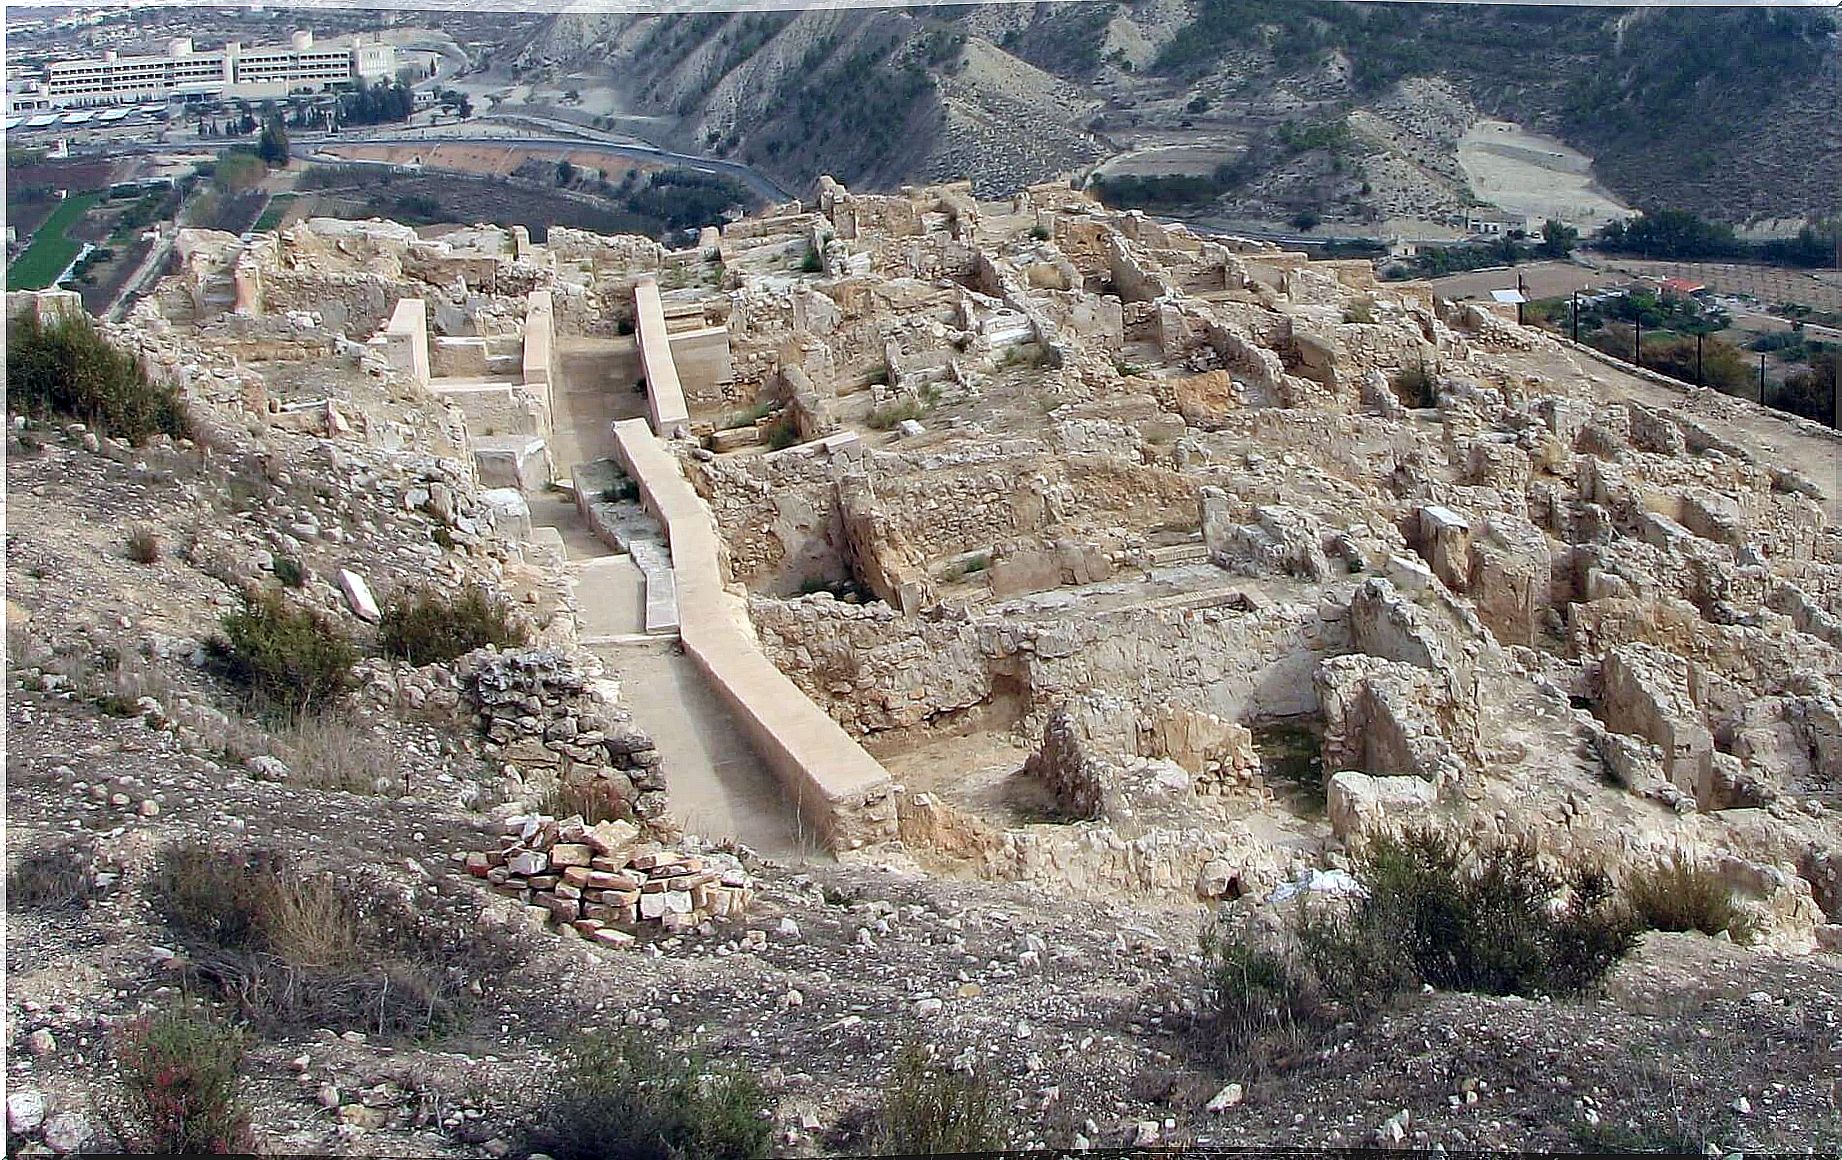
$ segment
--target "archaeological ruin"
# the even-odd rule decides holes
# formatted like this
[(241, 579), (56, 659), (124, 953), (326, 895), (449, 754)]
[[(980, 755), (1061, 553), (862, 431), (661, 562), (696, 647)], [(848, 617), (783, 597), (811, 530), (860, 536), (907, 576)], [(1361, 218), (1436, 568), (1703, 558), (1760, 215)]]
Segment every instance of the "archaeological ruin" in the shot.
[[(608, 778), (636, 808), (622, 843), (526, 816), (468, 868), (588, 934), (667, 913), (642, 887), (675, 859), (625, 849), (641, 836), (731, 838), (777, 854), (899, 852), (934, 874), (1035, 883), (1045, 890), (1189, 903), (1268, 894), (1372, 832), (1411, 823), (1532, 839), (1549, 854), (1591, 853), (1617, 872), (1680, 852), (1720, 871), (1786, 950), (1842, 947), (1842, 438), (1821, 427), (1668, 381), (1413, 282), (1378, 283), (1368, 261), (1330, 261), (1112, 211), (1059, 184), (980, 202), (964, 184), (865, 196), (826, 179), (811, 199), (709, 230), (683, 250), (640, 238), (479, 227), (436, 233), (384, 222), (307, 221), (252, 239), (182, 230), (176, 270), (111, 333), (210, 417), (225, 455), (250, 454), (256, 430), (360, 496), (374, 530), (417, 526), (432, 543), (371, 553), (307, 509), (279, 534), (337, 578), (308, 595), (341, 618), (375, 619), (377, 599), (414, 579), (497, 584), (541, 624), (540, 658), (448, 668), (366, 661), (362, 696), (478, 729), (514, 779)], [(698, 917), (745, 905), (740, 872), (695, 860)], [(222, 547), (229, 573), (258, 575), (276, 553), (233, 528)], [(50, 293), (9, 297), (9, 313), (62, 308)], [(547, 841), (547, 865), (518, 842)]]

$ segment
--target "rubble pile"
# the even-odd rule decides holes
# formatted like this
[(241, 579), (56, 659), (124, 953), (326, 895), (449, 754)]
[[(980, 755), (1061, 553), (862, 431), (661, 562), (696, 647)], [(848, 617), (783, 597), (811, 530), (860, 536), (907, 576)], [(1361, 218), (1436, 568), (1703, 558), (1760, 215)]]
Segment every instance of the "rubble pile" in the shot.
[(639, 826), (615, 819), (589, 824), (579, 815), (559, 819), (541, 814), (517, 814), (506, 818), (497, 849), (455, 855), (469, 872), (525, 905), (530, 916), (605, 945), (622, 947), (634, 945), (633, 927), (652, 926), (667, 934), (683, 933), (714, 921), (740, 921), (753, 898), (754, 884), (735, 855), (724, 851), (676, 850), (643, 839)]

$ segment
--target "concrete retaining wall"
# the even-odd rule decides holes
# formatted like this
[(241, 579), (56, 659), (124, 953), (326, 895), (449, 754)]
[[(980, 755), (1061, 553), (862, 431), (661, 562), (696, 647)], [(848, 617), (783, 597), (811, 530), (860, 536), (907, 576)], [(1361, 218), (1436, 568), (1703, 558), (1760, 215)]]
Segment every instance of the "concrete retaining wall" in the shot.
[(794, 802), (803, 821), (835, 850), (893, 837), (897, 828), (890, 774), (765, 656), (748, 626), (746, 604), (724, 587), (720, 541), (710, 514), (679, 469), (672, 452), (639, 419), (614, 423), (618, 458), (638, 484), (643, 504), (667, 532), (676, 574), (680, 638), (685, 649)]
[(676, 428), (687, 425), (689, 418), (682, 388), (673, 357), (657, 282), (649, 276), (635, 287), (635, 308), (636, 330), (646, 383), (648, 413), (652, 431), (669, 438)]
[(540, 400), (546, 419), (554, 415), (553, 385), (556, 381), (555, 320), (552, 293), (547, 290), (533, 290), (527, 296), (521, 368), (523, 384), (530, 393)]

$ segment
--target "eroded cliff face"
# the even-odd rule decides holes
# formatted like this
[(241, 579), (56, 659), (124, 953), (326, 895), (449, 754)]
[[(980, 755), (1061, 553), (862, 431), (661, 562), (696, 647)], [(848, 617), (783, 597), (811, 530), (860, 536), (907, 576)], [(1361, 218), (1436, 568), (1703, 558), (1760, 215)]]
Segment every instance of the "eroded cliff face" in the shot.
[(658, 16), (561, 14), (517, 56), (518, 79), (564, 88), (607, 77), (625, 108), (674, 146), (746, 162), (799, 191), (827, 172), (863, 189), (969, 177), (983, 197), (1116, 159), (1109, 175), (1190, 176), (1202, 185), (1177, 200), (1198, 212), (1277, 221), (1304, 209), (1349, 224), (1461, 217), (1476, 193), (1460, 160), (1461, 140), (1483, 119), (1507, 119), (1562, 140), (1584, 155), (1601, 184), (1624, 203), (1681, 206), (1724, 220), (1819, 217), (1830, 212), (1821, 180), (1841, 150), (1828, 101), (1837, 73), (1833, 18), (1822, 11), (1474, 10), (1452, 5), (1394, 9), (1164, 3), (962, 7), (919, 15), (898, 9)]

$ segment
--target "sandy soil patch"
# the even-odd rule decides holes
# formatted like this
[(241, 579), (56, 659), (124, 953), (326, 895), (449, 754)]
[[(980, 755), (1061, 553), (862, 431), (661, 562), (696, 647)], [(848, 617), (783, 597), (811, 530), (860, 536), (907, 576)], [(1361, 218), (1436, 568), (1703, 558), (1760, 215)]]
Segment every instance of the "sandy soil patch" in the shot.
[(1458, 142), (1458, 161), (1476, 196), (1509, 211), (1539, 219), (1558, 218), (1588, 232), (1611, 220), (1628, 216), (1630, 210), (1597, 183), (1591, 172), (1591, 158), (1551, 138), (1532, 133), (1511, 122), (1485, 120), (1473, 125)]
[(1100, 166), (1097, 172), (1105, 176), (1138, 175), (1188, 175), (1205, 176), (1213, 173), (1217, 166), (1238, 156), (1240, 149), (1218, 142), (1213, 143), (1152, 145), (1115, 156)]

